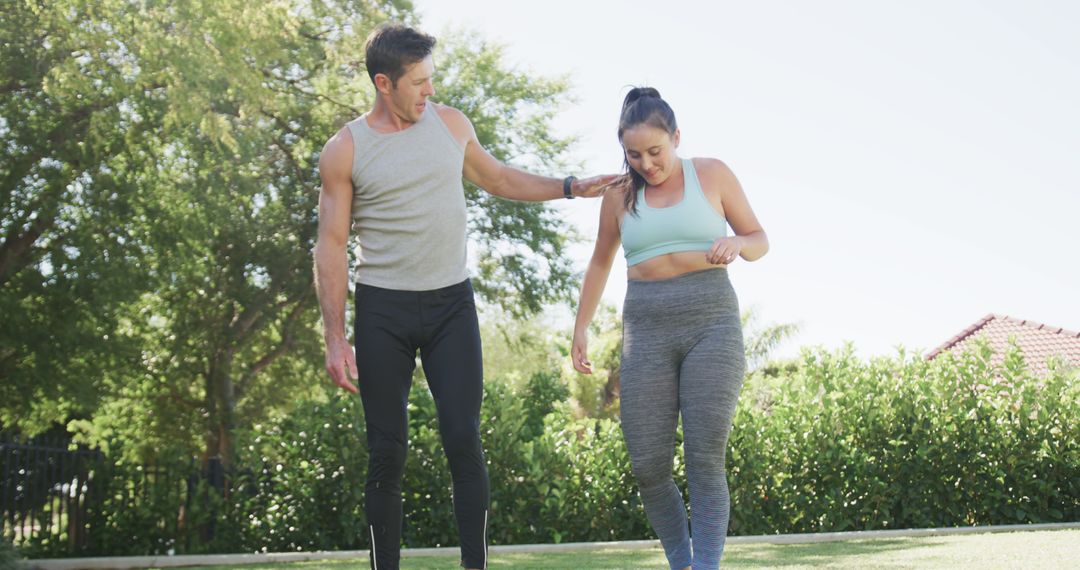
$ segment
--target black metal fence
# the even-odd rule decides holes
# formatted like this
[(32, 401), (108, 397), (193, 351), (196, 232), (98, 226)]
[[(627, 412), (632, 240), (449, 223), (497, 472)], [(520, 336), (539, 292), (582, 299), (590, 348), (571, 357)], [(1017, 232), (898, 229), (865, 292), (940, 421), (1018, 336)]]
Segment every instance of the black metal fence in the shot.
[[(0, 512), (3, 534), (28, 556), (91, 556), (138, 550), (148, 553), (193, 552), (213, 541), (224, 496), (228, 494), (229, 478), (216, 458), (203, 466), (193, 460), (179, 461), (169, 465), (137, 465), (116, 463), (97, 451), (73, 446), (62, 437), (26, 440), (0, 433)], [(139, 536), (124, 536), (122, 529), (140, 528)]]
[(62, 542), (74, 550), (86, 539), (86, 507), (96, 486), (92, 484), (92, 477), (100, 472), (103, 459), (101, 453), (85, 449), (69, 449), (66, 441), (56, 437), (43, 440), (22, 441), (6, 434), (0, 442), (0, 455), (4, 464), (0, 468), (0, 505), (2, 509), (4, 534), (10, 536), (16, 545), (23, 546), (44, 536), (53, 537), (52, 543)]

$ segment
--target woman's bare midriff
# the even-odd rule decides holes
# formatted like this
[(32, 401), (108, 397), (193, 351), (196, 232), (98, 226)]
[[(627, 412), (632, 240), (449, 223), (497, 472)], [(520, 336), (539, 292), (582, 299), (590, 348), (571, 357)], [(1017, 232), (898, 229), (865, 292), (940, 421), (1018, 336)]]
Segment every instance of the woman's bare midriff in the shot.
[(670, 253), (658, 256), (629, 267), (627, 271), (627, 278), (633, 280), (657, 280), (673, 278), (683, 274), (708, 269), (726, 267), (726, 264), (710, 264), (706, 259), (707, 252), (699, 251)]

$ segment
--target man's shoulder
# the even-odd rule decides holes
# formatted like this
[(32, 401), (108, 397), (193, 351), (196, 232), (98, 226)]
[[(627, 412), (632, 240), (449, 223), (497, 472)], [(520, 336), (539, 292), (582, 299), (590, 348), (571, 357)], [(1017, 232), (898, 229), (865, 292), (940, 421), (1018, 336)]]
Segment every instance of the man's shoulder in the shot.
[(343, 126), (325, 144), (320, 155), (320, 168), (325, 168), (331, 165), (340, 167), (347, 165), (351, 167), (354, 148), (352, 135), (348, 126)]
[(456, 131), (459, 129), (471, 129), (471, 123), (465, 114), (461, 111), (453, 107), (448, 105), (431, 102), (438, 115), (451, 130)]
[(439, 114), (441, 118), (445, 119), (449, 117), (465, 119), (466, 118), (463, 112), (449, 105), (439, 103), (432, 101), (428, 101)]
[(326, 143), (325, 148), (341, 146), (352, 147), (353, 143), (353, 137), (349, 126), (346, 124), (339, 129)]

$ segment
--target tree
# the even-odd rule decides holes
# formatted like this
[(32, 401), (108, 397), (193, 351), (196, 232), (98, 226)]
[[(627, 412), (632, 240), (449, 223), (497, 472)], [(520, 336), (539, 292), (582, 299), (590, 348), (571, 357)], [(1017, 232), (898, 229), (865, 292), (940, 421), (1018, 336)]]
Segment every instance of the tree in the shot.
[[(488, 151), (501, 160), (543, 172), (567, 172), (566, 153), (573, 141), (552, 136), (549, 124), (558, 108), (552, 102), (566, 96), (566, 80), (537, 78), (505, 68), (502, 47), (487, 43), (475, 36), (467, 35), (447, 43), (435, 59), (440, 68), (438, 91), (443, 100), (460, 109), (472, 120), (479, 140)], [(576, 290), (576, 278), (565, 248), (575, 236), (544, 204), (509, 201), (492, 196), (468, 184), (467, 188), (471, 238), (478, 249), (477, 292), (517, 318), (537, 314), (547, 302), (569, 301)]]
[[(324, 389), (310, 253), (316, 230), (317, 152), (338, 128), (370, 106), (373, 91), (360, 62), (363, 39), (373, 26), (389, 18), (415, 23), (409, 2), (373, 1), (192, 2), (152, 4), (127, 0), (69, 2), (20, 2), (5, 25), (4, 70), (33, 69), (4, 87), (2, 134), (8, 141), (47, 141), (50, 133), (71, 131), (85, 113), (85, 134), (65, 154), (46, 160), (37, 155), (67, 149), (43, 143), (5, 161), (4, 190), (12, 205), (4, 213), (5, 282), (0, 283), (5, 319), (0, 355), (4, 391), (38, 390), (0, 404), (0, 421), (32, 432), (50, 421), (74, 420), (70, 427), (91, 443), (125, 442), (127, 452), (144, 457), (201, 447), (204, 456), (233, 457), (235, 429), (282, 413), (300, 396)], [(473, 120), (481, 141), (494, 155), (544, 169), (561, 165), (568, 142), (547, 135), (554, 102), (565, 89), (563, 81), (538, 79), (505, 68), (500, 48), (469, 37), (443, 39), (436, 57), (442, 69), (439, 100), (463, 109)], [(573, 283), (562, 231), (543, 205), (499, 201), (470, 188), (471, 237), (479, 246), (479, 293), (521, 315), (569, 294)], [(77, 350), (83, 370), (50, 347), (65, 325), (81, 334)], [(42, 109), (24, 115), (18, 96)], [(81, 312), (54, 310), (66, 304), (82, 307)], [(56, 209), (55, 222), (35, 223)]]
[(22, 1), (6, 3), (0, 30), (0, 232), (0, 388), (0, 423), (42, 430), (52, 422), (83, 414), (95, 404), (97, 393), (95, 380), (138, 351), (130, 340), (117, 333), (116, 310), (149, 284), (135, 267), (142, 251), (123, 223), (131, 216), (130, 199), (139, 191), (135, 181), (142, 166), (140, 147), (154, 137), (153, 125), (159, 122), (161, 107), (155, 104), (148, 79), (135, 71), (136, 60), (104, 18), (108, 15), (121, 24), (130, 20), (130, 7), (115, 1), (48, 3)]
[(769, 362), (772, 358), (773, 352), (778, 346), (795, 335), (799, 328), (797, 324), (792, 323), (770, 324), (762, 327), (758, 326), (759, 316), (752, 306), (741, 314), (741, 321), (745, 339), (744, 351), (746, 356), (748, 373), (752, 373)]

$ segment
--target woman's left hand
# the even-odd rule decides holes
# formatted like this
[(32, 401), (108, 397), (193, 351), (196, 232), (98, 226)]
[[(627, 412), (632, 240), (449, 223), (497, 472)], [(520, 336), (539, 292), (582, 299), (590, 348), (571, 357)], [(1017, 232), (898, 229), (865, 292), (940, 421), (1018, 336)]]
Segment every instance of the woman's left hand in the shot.
[(713, 244), (711, 248), (706, 254), (706, 259), (709, 263), (717, 265), (728, 265), (738, 258), (742, 248), (742, 240), (740, 236), (720, 237)]

